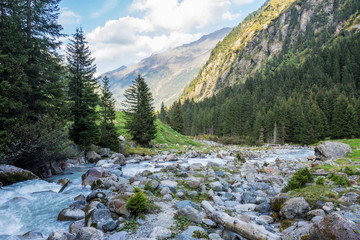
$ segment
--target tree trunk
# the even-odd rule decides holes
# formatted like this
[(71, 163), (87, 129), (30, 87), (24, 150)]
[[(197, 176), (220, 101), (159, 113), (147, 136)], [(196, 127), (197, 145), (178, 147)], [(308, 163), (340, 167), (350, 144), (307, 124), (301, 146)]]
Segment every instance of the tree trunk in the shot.
[(252, 240), (280, 240), (280, 236), (279, 236), (268, 231), (262, 226), (255, 224), (244, 222), (236, 218), (234, 218), (223, 212), (216, 211), (211, 205), (208, 201), (203, 201), (200, 205), (204, 208), (207, 215), (209, 217), (218, 224), (223, 226), (224, 228), (234, 232), (240, 235), (245, 238)]

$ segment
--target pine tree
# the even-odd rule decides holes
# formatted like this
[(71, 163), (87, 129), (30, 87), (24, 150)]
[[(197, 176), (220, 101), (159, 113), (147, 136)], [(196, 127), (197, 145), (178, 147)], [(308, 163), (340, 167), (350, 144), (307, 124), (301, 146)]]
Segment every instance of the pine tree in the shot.
[(182, 115), (181, 108), (180, 110), (181, 104), (180, 102), (176, 102), (171, 117), (171, 122), (170, 126), (176, 131), (180, 133), (183, 133), (184, 127), (184, 121)]
[(166, 117), (166, 112), (164, 104), (164, 102), (161, 103), (161, 108), (159, 116), (160, 121), (164, 122)]
[(73, 119), (73, 124), (70, 130), (70, 137), (74, 142), (83, 146), (87, 146), (90, 144), (98, 143), (99, 137), (99, 128), (96, 123), (98, 115), (95, 109), (98, 103), (98, 96), (95, 92), (98, 83), (94, 75), (96, 71), (96, 67), (94, 64), (94, 58), (91, 57), (91, 53), (89, 49), (82, 29), (78, 28), (67, 46), (67, 60), (69, 64), (69, 70), (70, 74), (69, 79), (69, 94), (72, 104), (71, 111), (71, 115)]
[(102, 118), (101, 129), (101, 134), (100, 141), (99, 145), (103, 147), (107, 147), (114, 151), (119, 151), (120, 149), (119, 141), (114, 122), (116, 117), (115, 108), (115, 101), (113, 98), (112, 92), (109, 89), (109, 78), (105, 76), (102, 80), (103, 82), (101, 100), (101, 104), (102, 108), (101, 113)]
[(148, 146), (151, 140), (155, 138), (156, 131), (155, 122), (154, 124), (155, 119), (153, 103), (153, 98), (149, 88), (144, 79), (139, 74), (137, 78), (133, 81), (129, 88), (126, 90), (124, 95), (126, 99), (123, 104), (125, 108), (126, 116), (127, 120), (126, 127), (129, 131), (134, 141), (138, 142), (139, 144), (144, 146)]

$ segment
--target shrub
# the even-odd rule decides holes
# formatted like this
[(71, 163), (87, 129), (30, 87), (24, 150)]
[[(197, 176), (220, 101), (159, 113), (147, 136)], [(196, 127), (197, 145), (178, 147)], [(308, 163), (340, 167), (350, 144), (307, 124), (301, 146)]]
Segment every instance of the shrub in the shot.
[(137, 215), (140, 213), (145, 212), (147, 208), (147, 199), (144, 194), (143, 194), (139, 188), (135, 188), (135, 195), (133, 196), (127, 201), (126, 206), (126, 207), (132, 214)]
[(208, 239), (208, 234), (205, 232), (197, 230), (195, 230), (192, 236), (193, 237), (197, 239)]
[(333, 182), (334, 180), (334, 185), (350, 186), (348, 185), (350, 185), (350, 181), (346, 178), (344, 176), (333, 174), (335, 173), (333, 173), (329, 175), (329, 177)]
[(325, 178), (324, 177), (321, 177), (317, 178), (318, 179), (314, 182), (319, 185), (324, 185), (325, 181)]
[(345, 167), (343, 171), (345, 173), (350, 176), (353, 175), (360, 175), (360, 171), (355, 171), (348, 167)]
[(307, 183), (309, 183), (313, 181), (313, 177), (309, 170), (310, 169), (304, 168), (300, 169), (292, 176), (287, 185), (284, 189), (286, 192), (291, 190), (299, 188), (303, 188), (306, 184)]
[(242, 154), (239, 152), (236, 154), (236, 158), (239, 159), (237, 160), (243, 163), (247, 162), (246, 161)]

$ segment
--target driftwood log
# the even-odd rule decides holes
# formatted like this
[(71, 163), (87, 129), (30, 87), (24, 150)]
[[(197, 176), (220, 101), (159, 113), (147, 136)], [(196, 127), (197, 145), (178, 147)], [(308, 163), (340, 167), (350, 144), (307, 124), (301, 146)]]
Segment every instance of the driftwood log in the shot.
[(205, 210), (208, 217), (218, 224), (223, 226), (224, 228), (236, 233), (245, 238), (252, 240), (279, 240), (281, 237), (268, 231), (262, 226), (255, 224), (245, 222), (238, 219), (230, 216), (224, 212), (216, 211), (211, 205), (208, 201), (204, 201), (200, 204)]

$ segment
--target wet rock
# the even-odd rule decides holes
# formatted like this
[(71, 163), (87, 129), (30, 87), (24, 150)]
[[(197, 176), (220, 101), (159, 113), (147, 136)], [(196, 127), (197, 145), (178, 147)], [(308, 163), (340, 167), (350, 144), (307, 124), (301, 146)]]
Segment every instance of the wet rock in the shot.
[(112, 156), (110, 154), (110, 148), (100, 148), (98, 152), (101, 157), (108, 157)]
[(352, 153), (352, 148), (347, 144), (339, 142), (335, 142), (327, 141), (315, 147), (315, 155), (318, 157), (322, 160), (327, 160), (331, 159), (335, 160), (336, 159), (345, 157), (346, 153)]
[(49, 165), (52, 175), (58, 175), (62, 173), (63, 171), (62, 166), (61, 168), (61, 163), (59, 162), (54, 161), (50, 161), (50, 167)]
[(301, 197), (297, 197), (299, 198), (293, 198), (286, 201), (280, 211), (280, 215), (284, 218), (289, 219), (299, 218), (303, 218), (307, 215), (306, 214), (311, 208), (309, 204), (310, 203), (307, 203), (305, 199)]
[(271, 207), (274, 211), (278, 212), (282, 209), (281, 208), (286, 201), (290, 199), (290, 197), (286, 196), (279, 196), (277, 197), (271, 198), (270, 201), (270, 205)]
[(202, 220), (205, 215), (205, 214), (201, 212), (190, 206), (186, 206), (184, 207), (179, 209), (176, 214), (178, 216), (187, 216), (192, 222), (200, 224), (202, 223)]
[(18, 182), (23, 181), (35, 179), (39, 179), (39, 177), (27, 170), (23, 169), (10, 165), (0, 165), (0, 181), (4, 186)]
[(79, 209), (64, 208), (59, 214), (58, 217), (58, 221), (70, 221), (79, 220), (85, 218), (85, 212), (83, 210)]
[(86, 201), (89, 202), (90, 202), (95, 199), (104, 199), (106, 196), (106, 194), (98, 189), (98, 190), (93, 191), (86, 197)]
[(82, 185), (89, 185), (91, 186), (97, 179), (105, 177), (105, 173), (106, 173), (105, 169), (97, 167), (95, 167), (90, 169), (86, 172), (86, 173), (82, 175)]
[(44, 237), (42, 233), (37, 231), (30, 231), (26, 233), (21, 236), (21, 239), (43, 239)]
[(90, 212), (86, 219), (85, 225), (89, 227), (93, 227), (98, 229), (100, 230), (104, 230), (103, 227), (106, 223), (107, 225), (109, 221), (112, 220), (110, 211), (107, 209), (94, 209), (94, 210)]
[(82, 227), (79, 232), (76, 236), (76, 239), (79, 240), (103, 240), (105, 239), (104, 234), (103, 232), (99, 230), (92, 227)]
[(61, 185), (62, 187), (59, 192), (60, 193), (64, 191), (65, 189), (71, 182), (68, 178), (64, 178), (59, 180), (58, 180), (57, 184)]
[(157, 239), (161, 239), (159, 240), (171, 237), (172, 232), (168, 229), (160, 226), (156, 227), (155, 227), (152, 231), (149, 237), (152, 238)]
[(72, 234), (68, 232), (67, 232), (64, 230), (55, 230), (55, 231), (51, 233), (47, 239), (48, 240), (73, 240), (75, 237), (76, 236)]
[(101, 156), (94, 151), (90, 151), (86, 153), (86, 159), (90, 162), (92, 163), (96, 162), (101, 159)]
[(323, 218), (322, 220), (314, 223), (310, 230), (309, 235), (310, 239), (324, 240), (333, 239), (345, 239), (350, 240), (360, 239), (360, 228), (353, 222), (348, 220), (337, 213), (331, 213)]
[(118, 232), (112, 235), (110, 235), (105, 239), (108, 240), (128, 240), (129, 238), (129, 234), (125, 231), (120, 231), (122, 232)]
[(81, 228), (85, 227), (85, 219), (80, 219), (82, 220), (74, 221), (71, 225), (70, 223), (69, 229), (70, 233), (77, 235), (79, 232)]

